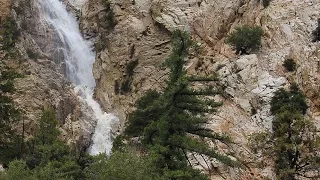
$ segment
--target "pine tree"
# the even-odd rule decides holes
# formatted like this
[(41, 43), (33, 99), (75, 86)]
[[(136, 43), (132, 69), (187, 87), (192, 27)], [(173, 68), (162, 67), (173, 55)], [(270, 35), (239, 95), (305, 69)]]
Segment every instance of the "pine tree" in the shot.
[(5, 71), (1, 71), (0, 74), (0, 133), (1, 131), (0, 140), (0, 162), (6, 166), (10, 161), (21, 156), (21, 144), (24, 142), (21, 142), (21, 138), (13, 128), (19, 121), (21, 117), (20, 111), (15, 106), (13, 100), (6, 94), (14, 92), (14, 87), (12, 82), (15, 78), (19, 77), (18, 74), (10, 70)]
[(272, 122), (272, 129), (274, 131), (270, 133), (266, 132), (254, 136), (251, 141), (255, 149), (264, 149), (264, 154), (275, 158), (275, 171), (279, 179), (284, 180), (294, 180), (299, 179), (302, 177), (315, 178), (320, 178), (320, 157), (317, 152), (320, 148), (320, 138), (317, 134), (317, 130), (313, 123), (304, 117), (307, 109), (307, 105), (305, 101), (305, 97), (296, 85), (292, 85), (290, 90), (280, 89), (276, 92), (271, 102), (271, 113), (275, 116)]
[(214, 132), (205, 126), (208, 121), (205, 117), (205, 113), (211, 113), (216, 111), (216, 108), (222, 103), (216, 102), (212, 99), (212, 95), (216, 95), (218, 90), (212, 87), (208, 87), (204, 89), (195, 89), (191, 88), (191, 84), (201, 78), (192, 78), (188, 76), (183, 66), (188, 55), (188, 51), (193, 43), (190, 39), (187, 33), (179, 31), (175, 31), (172, 38), (173, 44), (173, 51), (170, 57), (167, 59), (166, 64), (170, 69), (170, 73), (166, 88), (163, 93), (152, 91), (149, 92), (137, 102), (137, 110), (129, 115), (129, 123), (125, 133), (130, 136), (142, 136), (142, 143), (147, 146), (150, 151), (156, 156), (159, 167), (168, 169), (167, 174), (171, 179), (207, 179), (197, 171), (191, 169), (188, 163), (187, 153), (191, 152), (206, 155), (230, 166), (234, 166), (237, 164), (226, 156), (209, 147), (209, 146), (203, 139), (215, 141), (217, 140), (227, 144), (231, 141), (229, 137)]
[(76, 154), (70, 150), (69, 146), (68, 146), (63, 142), (58, 139), (60, 133), (57, 128), (58, 122), (55, 116), (55, 111), (50, 108), (45, 110), (44, 110), (40, 119), (38, 127), (34, 138), (27, 143), (28, 147), (26, 155), (24, 157), (29, 168), (33, 170), (35, 175), (39, 179), (48, 179), (51, 175), (57, 179), (79, 179), (84, 178), (82, 172), (80, 165), (78, 163)]

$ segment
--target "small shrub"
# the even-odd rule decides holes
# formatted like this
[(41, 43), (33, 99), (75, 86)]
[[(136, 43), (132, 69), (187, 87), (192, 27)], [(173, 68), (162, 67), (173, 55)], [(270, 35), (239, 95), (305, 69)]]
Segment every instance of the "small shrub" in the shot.
[(257, 109), (253, 107), (251, 109), (251, 115), (253, 115), (257, 114)]
[(222, 69), (222, 68), (226, 66), (225, 64), (219, 64), (216, 69), (216, 71), (218, 71)]
[(94, 45), (95, 51), (98, 52), (99, 52), (105, 49), (106, 47), (107, 49), (108, 40), (103, 37), (99, 38), (99, 39)]
[(296, 64), (294, 60), (292, 59), (286, 59), (283, 64), (283, 67), (285, 67), (287, 71), (291, 72), (295, 71), (296, 67)]
[(114, 13), (111, 7), (111, 4), (109, 0), (105, 0), (105, 9), (107, 13), (105, 17), (107, 22), (107, 27), (108, 29), (112, 29), (116, 26), (117, 22), (115, 19)]
[(244, 25), (245, 26), (237, 27), (234, 32), (230, 33), (225, 41), (229, 44), (235, 49), (237, 54), (247, 54), (251, 52), (252, 51), (259, 49), (259, 48), (261, 44), (261, 37), (263, 33), (263, 32), (260, 26), (251, 27)]
[(114, 91), (116, 95), (118, 95), (120, 90), (120, 85), (119, 80), (115, 80)]
[(257, 3), (260, 3), (262, 1), (262, 6), (263, 4), (264, 8), (268, 7), (270, 4), (271, 0), (261, 0), (257, 0)]
[(121, 84), (121, 88), (120, 89), (122, 94), (126, 93), (131, 91), (131, 86), (133, 79), (134, 70), (135, 68), (138, 64), (138, 60), (133, 60), (135, 61), (131, 61), (127, 64), (126, 69), (126, 75), (125, 75), (123, 80)]
[(7, 80), (12, 80), (16, 78), (21, 78), (25, 77), (21, 74), (20, 74), (13, 70), (5, 70), (7, 71), (2, 71), (0, 75), (0, 81)]
[(271, 0), (262, 0), (262, 3), (265, 9), (267, 7), (270, 5)]
[(318, 27), (312, 32), (313, 38), (312, 42), (315, 42), (320, 41), (320, 17), (318, 20)]
[(133, 60), (135, 61), (131, 61), (127, 64), (126, 69), (126, 74), (129, 76), (133, 76), (134, 71), (133, 71), (138, 64), (138, 60)]
[(6, 83), (2, 84), (0, 84), (0, 91), (5, 92), (11, 93), (15, 91), (15, 89), (14, 85), (12, 81), (7, 81)]
[(124, 80), (123, 82), (122, 80), (121, 87), (120, 91), (121, 89), (121, 94), (123, 94), (127, 93), (131, 91), (131, 88), (132, 78), (129, 78), (127, 75)]
[(39, 58), (39, 54), (33, 51), (32, 49), (28, 48), (26, 51), (27, 54), (29, 58), (35, 60)]

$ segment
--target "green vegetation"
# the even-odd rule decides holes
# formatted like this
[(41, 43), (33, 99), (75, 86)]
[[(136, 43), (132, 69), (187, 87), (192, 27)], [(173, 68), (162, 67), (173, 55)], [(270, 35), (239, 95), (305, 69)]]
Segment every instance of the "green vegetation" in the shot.
[[(156, 170), (156, 167), (150, 157), (138, 156), (123, 148), (118, 150), (114, 149), (109, 159), (105, 154), (93, 157), (83, 152), (78, 154), (71, 150), (68, 146), (58, 139), (59, 134), (59, 130), (57, 129), (58, 123), (55, 117), (55, 113), (51, 108), (43, 111), (36, 133), (32, 139), (23, 144), (26, 146), (20, 156), (16, 156), (8, 162), (8, 167), (5, 172), (0, 172), (0, 179), (7, 180), (14, 180), (18, 179), (29, 180), (41, 180), (45, 179), (60, 180), (90, 180), (94, 179), (103, 180), (116, 180), (120, 179), (125, 180), (162, 180), (162, 179)], [(3, 155), (8, 155), (1, 152), (1, 162), (3, 162)]]
[(33, 168), (40, 165), (44, 165), (51, 161), (57, 161), (62, 160), (65, 156), (69, 154), (69, 150), (67, 146), (62, 142), (58, 140), (59, 131), (56, 127), (58, 123), (55, 117), (55, 112), (51, 109), (46, 109), (43, 113), (38, 127), (34, 138), (28, 142), (28, 152), (25, 156), (25, 158), (29, 167)]
[(29, 58), (30, 58), (34, 60), (38, 59), (40, 55), (32, 50), (33, 49), (28, 48), (27, 47), (26, 52)]
[(318, 20), (318, 25), (316, 29), (312, 32), (313, 38), (312, 42), (315, 42), (320, 41), (320, 17)]
[(0, 162), (5, 166), (12, 160), (19, 157), (21, 153), (21, 151), (20, 153), (21, 147), (20, 136), (16, 133), (12, 127), (14, 125), (18, 122), (20, 118), (20, 114), (19, 110), (14, 107), (14, 103), (9, 97), (2, 95), (0, 95), (0, 129), (1, 133), (0, 140)]
[(276, 115), (281, 112), (285, 110), (284, 109), (290, 110), (294, 110), (299, 112), (304, 115), (305, 114), (308, 107), (305, 100), (305, 96), (303, 94), (299, 89), (296, 84), (294, 84), (290, 86), (290, 91), (286, 91), (286, 90), (282, 88), (277, 91), (271, 101), (271, 113), (274, 115)]
[(22, 76), (12, 70), (5, 70), (0, 73), (0, 130), (1, 134), (0, 139), (0, 161), (5, 167), (12, 160), (21, 156), (22, 147), (21, 136), (14, 131), (13, 126), (19, 122), (20, 118), (20, 111), (14, 106), (14, 102), (9, 96), (9, 94), (13, 93), (15, 90), (13, 82), (14, 79)]
[(104, 3), (105, 1), (105, 8), (106, 14), (105, 16), (107, 25), (107, 29), (109, 29), (109, 30), (114, 28), (116, 26), (117, 22), (115, 18), (114, 13), (111, 7), (111, 4), (109, 0), (105, 0)]
[(304, 116), (308, 107), (306, 106), (305, 97), (296, 85), (292, 85), (289, 91), (281, 89), (276, 92), (271, 102), (271, 113), (275, 116), (272, 122), (272, 128), (273, 132), (269, 133), (269, 132), (258, 133), (251, 137), (251, 146), (256, 152), (261, 150), (263, 154), (274, 158), (275, 162), (275, 169), (278, 179), (285, 180), (289, 179), (292, 180), (300, 179), (302, 177), (314, 178), (315, 179), (319, 178), (320, 157), (317, 153), (320, 147), (320, 138), (317, 134), (317, 130), (313, 123)]
[(283, 64), (283, 65), (286, 69), (287, 71), (292, 72), (296, 70), (296, 64), (294, 60), (292, 59), (286, 59)]
[(250, 27), (246, 25), (243, 26), (235, 28), (235, 31), (231, 32), (227, 37), (226, 42), (232, 46), (236, 51), (237, 54), (247, 54), (251, 52), (259, 49), (261, 44), (261, 38), (263, 33), (262, 28), (258, 26)]
[(160, 177), (156, 170), (155, 165), (150, 158), (146, 157), (140, 157), (133, 153), (126, 150), (127, 151), (117, 151), (113, 153), (109, 159), (104, 155), (100, 155), (95, 158), (94, 162), (88, 167), (85, 173), (88, 180), (94, 180), (92, 179), (99, 180), (167, 180)]
[(57, 123), (53, 109), (48, 109), (43, 112), (35, 137), (31, 140), (24, 143), (24, 148), (20, 155), (15, 157), (22, 160), (15, 160), (10, 162), (8, 170), (4, 172), (1, 176), (6, 180), (14, 179), (17, 177), (34, 180), (39, 179), (84, 179), (81, 167), (78, 163), (78, 159), (76, 155), (72, 152), (68, 146), (58, 139), (59, 131), (57, 128)]
[(4, 173), (0, 173), (0, 179), (7, 180), (15, 180), (19, 179), (26, 180), (34, 180), (34, 178), (32, 178), (32, 173), (28, 167), (27, 166), (25, 162), (21, 160), (15, 160), (11, 162), (10, 162), (9, 166), (9, 170)]
[[(234, 166), (239, 165), (228, 157), (219, 153), (217, 150), (210, 148), (208, 144), (203, 139), (225, 143), (230, 143), (231, 141), (229, 137), (225, 135), (217, 134), (205, 126), (208, 121), (205, 117), (205, 113), (211, 112), (215, 112), (217, 107), (222, 104), (214, 101), (212, 97), (217, 94), (217, 89), (208, 85), (205, 89), (195, 89), (191, 88), (191, 83), (193, 83), (187, 75), (184, 66), (189, 49), (193, 44), (187, 33), (179, 31), (175, 31), (172, 38), (173, 46), (173, 51), (170, 57), (167, 59), (166, 64), (170, 69), (170, 73), (166, 88), (163, 93), (154, 91), (150, 91), (137, 102), (137, 110), (130, 114), (129, 119), (129, 123), (124, 133), (130, 137), (140, 136), (142, 144), (154, 158), (154, 160), (160, 173), (168, 179), (207, 179), (207, 177), (198, 171), (191, 168), (188, 160), (187, 153), (192, 152), (208, 156), (217, 160), (230, 166)], [(192, 78), (194, 81), (198, 78)]]
[(2, 49), (8, 51), (10, 51), (15, 45), (15, 44), (17, 41), (20, 34), (20, 32), (18, 31), (16, 22), (11, 18), (6, 18), (2, 23), (2, 29), (1, 33), (3, 36), (3, 45)]
[[(130, 61), (126, 66), (125, 76), (123, 78), (120, 87), (119, 84), (116, 84), (115, 85), (115, 92), (121, 92), (119, 93), (123, 94), (127, 93), (131, 91), (131, 86), (133, 79), (134, 70), (138, 64), (139, 63), (138, 60), (133, 60), (135, 61)], [(118, 85), (119, 90), (118, 88), (117, 90), (116, 87)]]
[(24, 158), (28, 167), (32, 170), (34, 175), (39, 179), (51, 179), (49, 178), (58, 179), (60, 178), (65, 179), (81, 179), (83, 176), (81, 168), (77, 163), (77, 158), (76, 154), (72, 152), (68, 146), (58, 139), (59, 134), (59, 130), (57, 128), (58, 123), (55, 117), (55, 113), (52, 109), (48, 109), (43, 111), (36, 133), (33, 139), (27, 142), (27, 146), (26, 151)]

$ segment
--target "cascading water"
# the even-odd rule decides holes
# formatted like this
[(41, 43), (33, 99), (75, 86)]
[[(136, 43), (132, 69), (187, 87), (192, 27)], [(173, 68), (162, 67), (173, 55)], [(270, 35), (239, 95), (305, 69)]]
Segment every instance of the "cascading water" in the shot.
[[(119, 120), (112, 114), (108, 114), (102, 111), (100, 106), (93, 98), (95, 84), (95, 80), (93, 76), (92, 70), (95, 59), (95, 55), (91, 48), (91, 45), (83, 39), (79, 30), (78, 22), (73, 14), (68, 12), (64, 4), (58, 0), (40, 0), (39, 3), (44, 13), (42, 18), (51, 25), (53, 29), (58, 35), (63, 47), (64, 60), (66, 64), (66, 74), (68, 79), (76, 86), (75, 91), (80, 101), (86, 103), (92, 110), (94, 118), (97, 122), (94, 134), (92, 138), (92, 144), (88, 152), (93, 155), (101, 153), (109, 154), (112, 147), (112, 135), (111, 128), (112, 124), (117, 122)], [(73, 2), (83, 4), (83, 1), (79, 0), (73, 0)]]

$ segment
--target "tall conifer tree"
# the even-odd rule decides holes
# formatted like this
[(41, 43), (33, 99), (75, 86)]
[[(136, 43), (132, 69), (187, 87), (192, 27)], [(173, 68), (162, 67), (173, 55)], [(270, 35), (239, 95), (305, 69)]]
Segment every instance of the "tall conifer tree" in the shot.
[(170, 70), (169, 79), (163, 93), (152, 91), (149, 92), (137, 102), (137, 110), (130, 114), (129, 119), (129, 124), (126, 130), (126, 134), (130, 136), (142, 136), (142, 143), (147, 146), (150, 151), (156, 155), (159, 167), (168, 169), (167, 173), (170, 179), (193, 179), (196, 177), (202, 179), (207, 179), (188, 165), (188, 153), (195, 153), (208, 156), (233, 167), (236, 163), (226, 156), (221, 154), (209, 146), (204, 140), (220, 141), (226, 143), (230, 142), (230, 137), (216, 133), (206, 127), (208, 120), (204, 114), (215, 112), (217, 107), (222, 104), (214, 101), (212, 97), (218, 93), (217, 89), (209, 86), (203, 89), (194, 89), (190, 87), (194, 81), (211, 81), (211, 78), (192, 77), (188, 76), (184, 67), (188, 54), (189, 49), (193, 44), (187, 33), (179, 31), (174, 31), (172, 40), (173, 46), (173, 51), (166, 63)]

